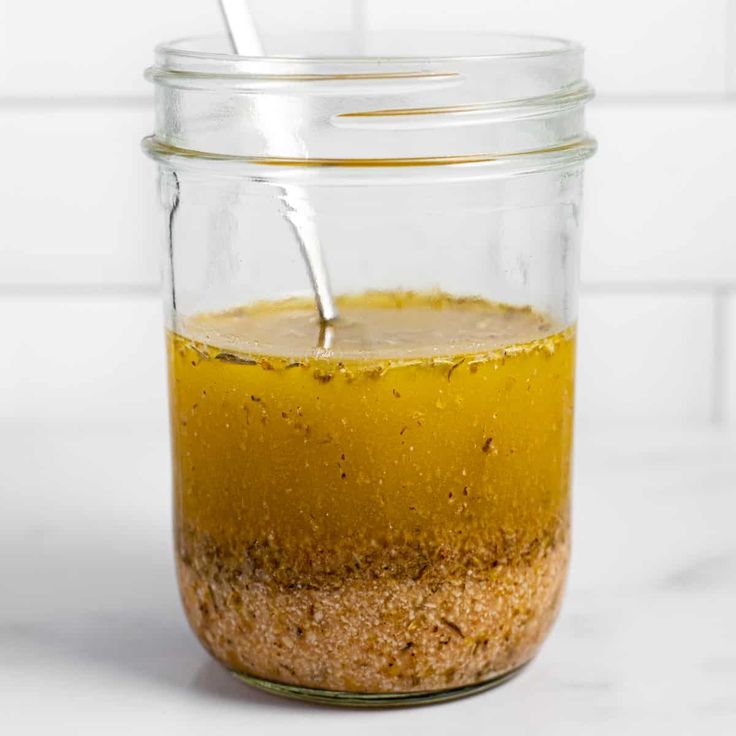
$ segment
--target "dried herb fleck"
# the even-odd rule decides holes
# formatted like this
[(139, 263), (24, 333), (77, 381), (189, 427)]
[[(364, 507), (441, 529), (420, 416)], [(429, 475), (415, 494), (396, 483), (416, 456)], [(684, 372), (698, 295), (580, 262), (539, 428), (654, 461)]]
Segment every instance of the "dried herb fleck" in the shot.
[(462, 637), (464, 636), (459, 626), (453, 622), (443, 617), (440, 620), (442, 624), (443, 624), (449, 628), (459, 636)]
[(454, 371), (461, 365), (465, 362), (465, 358), (462, 358), (457, 362), (449, 369), (447, 377), (447, 378), (449, 382), (451, 378)]
[(209, 360), (210, 356), (208, 352), (204, 349), (194, 344), (190, 344), (192, 349), (198, 355), (201, 360)]
[(366, 371), (365, 374), (368, 378), (375, 379), (373, 380), (380, 378), (387, 370), (385, 366), (379, 365)]
[(244, 365), (257, 365), (257, 361), (249, 358), (245, 358), (231, 353), (221, 352), (215, 356), (216, 360), (223, 362)]

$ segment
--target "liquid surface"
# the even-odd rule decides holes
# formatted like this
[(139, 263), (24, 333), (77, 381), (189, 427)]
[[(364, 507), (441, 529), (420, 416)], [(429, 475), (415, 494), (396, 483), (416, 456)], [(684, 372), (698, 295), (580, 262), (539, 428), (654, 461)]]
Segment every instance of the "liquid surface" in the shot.
[(517, 308), (476, 299), (454, 299), (441, 294), (391, 293), (374, 292), (357, 296), (337, 299), (342, 318), (329, 327), (321, 326), (311, 300), (295, 299), (259, 304), (225, 312), (198, 316), (183, 323), (182, 332), (209, 345), (247, 353), (252, 352), (273, 357), (325, 357), (327, 349), (330, 356), (363, 359), (389, 357), (400, 358), (442, 356), (479, 352), (530, 342), (557, 331), (550, 320), (529, 308)]

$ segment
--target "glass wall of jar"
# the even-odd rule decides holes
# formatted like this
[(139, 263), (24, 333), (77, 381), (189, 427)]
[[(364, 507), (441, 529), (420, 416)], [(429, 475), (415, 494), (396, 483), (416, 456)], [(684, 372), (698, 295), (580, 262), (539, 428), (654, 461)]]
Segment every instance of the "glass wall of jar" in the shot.
[[(293, 696), (361, 704), (413, 703), (457, 697), (501, 682), (533, 658), (558, 612), (569, 557), (569, 500), (582, 174), (595, 145), (584, 129), (584, 105), (592, 93), (583, 79), (581, 48), (558, 39), (500, 36), (416, 36), (416, 56), (400, 56), (390, 36), (369, 37), (366, 57), (333, 57), (308, 35), (299, 42), (312, 56), (289, 56), (289, 47), (263, 59), (231, 56), (224, 39), (192, 39), (161, 46), (149, 75), (156, 85), (156, 131), (144, 144), (159, 166), (163, 209), (177, 566), (184, 608), (194, 631), (213, 656), (250, 683)], [(320, 322), (304, 254), (306, 233), (319, 248), (341, 316), (333, 323)]]

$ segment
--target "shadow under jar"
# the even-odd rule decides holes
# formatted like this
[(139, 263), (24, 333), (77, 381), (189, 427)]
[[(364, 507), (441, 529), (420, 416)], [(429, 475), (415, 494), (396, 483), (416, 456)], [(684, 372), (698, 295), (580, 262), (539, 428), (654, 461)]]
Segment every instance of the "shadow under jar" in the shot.
[[(349, 57), (306, 33), (295, 58), (288, 39), (267, 39), (268, 58), (229, 56), (225, 39), (192, 39), (161, 46), (149, 75), (156, 85), (156, 133), (143, 144), (159, 165), (164, 221), (176, 552), (180, 591), (191, 626), (211, 655), (248, 682), (293, 697), (361, 705), (411, 704), (458, 697), (499, 683), (530, 661), (547, 634), (560, 606), (569, 553), (569, 496), (582, 169), (595, 144), (585, 133), (583, 108), (592, 93), (582, 77), (582, 51), (567, 41), (533, 37), (416, 35), (416, 56), (397, 56), (398, 40), (379, 34), (365, 38), (366, 56)], [(317, 235), (341, 316), (331, 325), (320, 324), (299, 242), (306, 228)]]

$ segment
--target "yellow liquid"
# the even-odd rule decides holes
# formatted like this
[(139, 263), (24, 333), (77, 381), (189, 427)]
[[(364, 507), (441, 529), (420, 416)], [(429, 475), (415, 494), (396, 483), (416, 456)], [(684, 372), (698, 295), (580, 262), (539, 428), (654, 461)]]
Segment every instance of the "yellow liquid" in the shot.
[[(392, 692), (462, 686), (520, 664), (534, 649), (554, 617), (566, 561), (575, 336), (532, 310), (430, 294), (373, 293), (339, 300), (341, 320), (325, 335), (306, 300), (271, 303), (188, 319), (169, 340), (176, 525), (184, 601), (193, 624), (205, 644), (228, 665), (247, 674), (311, 687)], [(456, 592), (437, 601), (452, 611), (432, 618), (413, 597), (426, 582), (428, 595)], [(389, 590), (402, 611), (366, 623), (359, 608), (380, 605)], [(409, 644), (413, 659), (405, 666), (383, 664), (395, 640), (397, 651)], [(280, 630), (311, 632), (311, 645), (299, 634), (285, 659)], [(484, 655), (456, 642), (456, 631), (496, 653)], [(402, 633), (426, 614), (428, 627), (404, 642)], [(430, 638), (450, 626), (451, 643)], [(506, 642), (488, 630), (504, 622)], [(316, 660), (332, 646), (329, 668)], [(324, 616), (313, 613), (332, 595)], [(362, 650), (361, 668), (350, 664)], [(352, 616), (360, 627), (341, 624)]]

